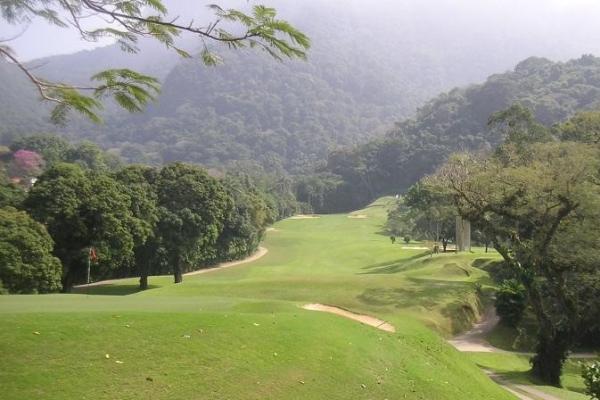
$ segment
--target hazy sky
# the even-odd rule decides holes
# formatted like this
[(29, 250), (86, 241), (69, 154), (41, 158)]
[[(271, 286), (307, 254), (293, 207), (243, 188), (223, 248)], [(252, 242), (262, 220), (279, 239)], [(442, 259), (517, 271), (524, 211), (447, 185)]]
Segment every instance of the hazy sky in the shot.
[[(456, 14), (447, 16), (452, 19), (457, 18), (465, 24), (480, 24), (488, 19), (502, 20), (506, 22), (506, 29), (510, 30), (513, 25), (521, 31), (529, 25), (539, 34), (543, 34), (564, 28), (559, 34), (568, 35), (571, 30), (583, 37), (589, 36), (592, 42), (597, 39), (600, 46), (600, 0), (438, 0), (447, 10), (450, 5)], [(106, 41), (99, 43), (87, 43), (81, 40), (76, 32), (71, 29), (63, 29), (47, 25), (42, 21), (36, 20), (28, 26), (11, 26), (0, 19), (0, 39), (4, 39), (26, 30), (19, 38), (9, 43), (21, 59), (26, 60), (57, 54), (65, 54), (110, 43)], [(393, 18), (397, 15), (400, 21), (406, 9), (417, 6), (426, 13), (428, 6), (432, 13), (437, 11), (436, 0), (320, 0), (330, 2), (339, 7), (352, 8), (359, 16), (364, 13), (378, 12), (378, 8), (385, 8), (385, 18)], [(205, 4), (215, 2), (223, 6), (236, 6), (247, 2), (232, 1), (170, 0), (165, 2), (171, 5), (179, 14), (190, 7), (197, 10)], [(297, 8), (302, 7), (293, 0), (275, 0), (280, 5), (285, 3), (284, 9), (291, 6)], [(273, 0), (266, 0), (252, 3), (261, 3), (272, 4)], [(293, 14), (287, 18), (294, 22)], [(301, 0), (307, 3), (316, 0)], [(594, 52), (595, 48), (588, 51)]]

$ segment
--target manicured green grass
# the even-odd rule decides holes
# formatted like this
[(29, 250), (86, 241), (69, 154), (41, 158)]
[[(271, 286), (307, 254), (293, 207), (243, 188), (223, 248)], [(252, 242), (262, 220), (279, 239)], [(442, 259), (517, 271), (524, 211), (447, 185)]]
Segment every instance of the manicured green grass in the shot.
[[(187, 278), (182, 285), (173, 285), (169, 277), (150, 278), (153, 289), (136, 294), (134, 278), (108, 286), (88, 289), (94, 295), (0, 296), (0, 385), (3, 399), (43, 398), (48, 399), (359, 399), (509, 399), (513, 397), (488, 379), (470, 359), (447, 345), (442, 337), (462, 328), (477, 316), (479, 304), (476, 289), (490, 284), (487, 274), (470, 266), (474, 258), (495, 256), (477, 251), (473, 254), (425, 255), (422, 250), (407, 250), (378, 234), (385, 217), (386, 198), (359, 212), (369, 218), (352, 220), (345, 215), (324, 216), (318, 219), (288, 220), (277, 223), (264, 242), (270, 253), (254, 263)], [(333, 315), (303, 310), (299, 306), (311, 302), (330, 304), (383, 318), (394, 325), (398, 332), (391, 334)]]
[(584, 394), (585, 387), (581, 375), (581, 367), (580, 360), (570, 359), (565, 363), (562, 379), (563, 389), (550, 386), (541, 385), (532, 378), (528, 372), (530, 368), (529, 361), (530, 356), (505, 353), (471, 353), (470, 356), (475, 362), (479, 366), (484, 369), (501, 374), (507, 380), (515, 384), (535, 385), (540, 390), (562, 399), (571, 400), (584, 400), (590, 398)]

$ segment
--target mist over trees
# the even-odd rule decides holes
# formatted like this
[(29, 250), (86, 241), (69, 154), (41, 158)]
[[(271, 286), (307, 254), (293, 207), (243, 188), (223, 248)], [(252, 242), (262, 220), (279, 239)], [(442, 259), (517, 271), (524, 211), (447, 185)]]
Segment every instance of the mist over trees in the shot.
[[(277, 162), (289, 172), (304, 173), (325, 160), (329, 152), (341, 146), (353, 145), (383, 134), (396, 122), (412, 115), (423, 102), (442, 91), (484, 79), (491, 74), (503, 71), (532, 55), (564, 60), (600, 49), (600, 45), (593, 41), (595, 25), (584, 23), (594, 16), (594, 9), (579, 7), (565, 20), (561, 6), (551, 2), (520, 4), (521, 14), (509, 13), (506, 3), (458, 1), (382, 1), (375, 6), (361, 1), (337, 1), (312, 0), (299, 3), (276, 1), (266, 3), (275, 6), (280, 16), (292, 22), (312, 39), (307, 62), (275, 63), (263, 55), (252, 52), (223, 52), (224, 64), (215, 69), (203, 68), (194, 61), (181, 60), (148, 43), (141, 43), (142, 52), (136, 56), (121, 54), (115, 46), (32, 62), (36, 72), (57, 80), (72, 77), (75, 83), (85, 83), (90, 75), (102, 68), (128, 67), (158, 77), (164, 85), (162, 95), (144, 116), (125, 114), (109, 103), (105, 112), (106, 125), (98, 127), (77, 119), (64, 129), (47, 124), (43, 113), (30, 113), (30, 109), (39, 106), (29, 84), (4, 65), (0, 65), (0, 83), (10, 89), (0, 100), (1, 135), (6, 143), (18, 135), (44, 131), (57, 132), (74, 140), (89, 139), (117, 153), (127, 161), (155, 163), (185, 161), (217, 168), (233, 160), (257, 160), (265, 167)], [(194, 2), (166, 2), (173, 14), (207, 14)], [(233, 6), (248, 7), (247, 1), (233, 2)]]
[[(530, 58), (519, 63), (513, 71), (490, 76), (485, 83), (452, 90), (431, 100), (419, 109), (415, 117), (400, 122), (383, 137), (353, 148), (333, 151), (329, 154), (327, 166), (318, 170), (340, 177), (340, 183), (335, 187), (329, 187), (325, 197), (323, 211), (349, 210), (364, 205), (377, 196), (403, 192), (427, 173), (433, 172), (453, 152), (465, 150), (487, 150), (497, 147), (505, 138), (505, 132), (488, 123), (489, 116), (517, 103), (531, 110), (542, 125), (548, 126), (565, 120), (580, 110), (596, 110), (600, 104), (600, 58), (588, 55), (564, 63), (554, 62), (541, 58)], [(573, 130), (573, 135), (583, 134)]]

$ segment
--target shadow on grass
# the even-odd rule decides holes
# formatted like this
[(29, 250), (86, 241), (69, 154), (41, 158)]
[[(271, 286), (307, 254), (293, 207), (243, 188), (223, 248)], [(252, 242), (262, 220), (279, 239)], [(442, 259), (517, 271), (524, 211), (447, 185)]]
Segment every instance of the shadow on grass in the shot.
[[(392, 274), (408, 270), (413, 268), (422, 266), (409, 261), (414, 261), (423, 257), (430, 253), (426, 251), (414, 255), (407, 258), (403, 258), (389, 262), (385, 262), (369, 265), (361, 268), (364, 270), (371, 270), (371, 271), (359, 273), (359, 275), (366, 274)], [(423, 260), (423, 263), (429, 262), (427, 260)]]
[(461, 298), (467, 294), (474, 291), (472, 283), (456, 281), (427, 281), (423, 283), (411, 278), (409, 279), (417, 284), (409, 287), (397, 288), (370, 288), (363, 291), (357, 298), (362, 302), (366, 304), (378, 306), (394, 306), (398, 308), (405, 308), (419, 306), (427, 308), (431, 308), (439, 305), (443, 303), (449, 298)]
[[(141, 292), (138, 284), (130, 284), (126, 285), (120, 284), (108, 284), (104, 285), (101, 285), (89, 287), (84, 287), (74, 288), (70, 294), (91, 295), (121, 296), (129, 295)], [(149, 290), (161, 287), (157, 285), (149, 285), (147, 290)]]
[(442, 315), (446, 317), (450, 320), (452, 333), (455, 334), (466, 331), (472, 327), (479, 317), (480, 314), (483, 310), (483, 306), (481, 301), (478, 296), (474, 295), (470, 299), (457, 300), (447, 305), (442, 311)]
[[(532, 375), (530, 371), (515, 371), (505, 370), (494, 368), (494, 369), (502, 379), (514, 384), (528, 385), (543, 386), (550, 386), (543, 382)], [(585, 388), (569, 385), (564, 385), (561, 389), (581, 394), (585, 394)], [(482, 364), (476, 363), (477, 366), (483, 369), (487, 369), (487, 366)]]

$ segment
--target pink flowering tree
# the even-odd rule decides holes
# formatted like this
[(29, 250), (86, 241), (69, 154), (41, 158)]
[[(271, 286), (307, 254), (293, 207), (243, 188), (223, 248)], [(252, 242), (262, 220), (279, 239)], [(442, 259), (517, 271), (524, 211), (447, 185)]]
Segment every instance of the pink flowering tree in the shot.
[(41, 173), (44, 165), (44, 161), (42, 156), (36, 152), (27, 150), (18, 150), (13, 154), (12, 171), (12, 176), (24, 178), (37, 176)]

